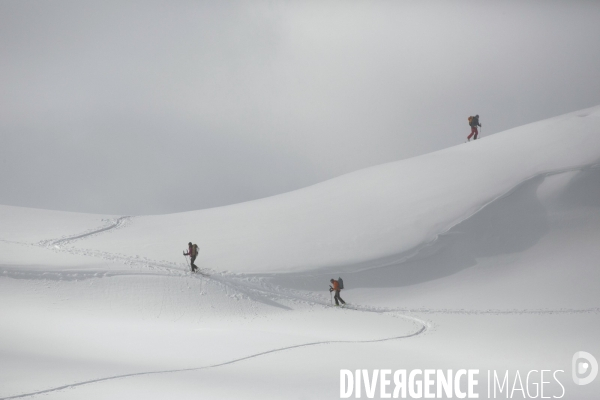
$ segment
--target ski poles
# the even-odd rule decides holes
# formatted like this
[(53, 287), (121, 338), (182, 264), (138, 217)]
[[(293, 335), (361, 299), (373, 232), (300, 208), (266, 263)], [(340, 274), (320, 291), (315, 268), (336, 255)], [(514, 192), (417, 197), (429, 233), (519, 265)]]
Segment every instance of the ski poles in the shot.
[(184, 253), (184, 257), (186, 260), (186, 266), (187, 264), (190, 269), (191, 269), (191, 265), (189, 264), (187, 256), (186, 257)]

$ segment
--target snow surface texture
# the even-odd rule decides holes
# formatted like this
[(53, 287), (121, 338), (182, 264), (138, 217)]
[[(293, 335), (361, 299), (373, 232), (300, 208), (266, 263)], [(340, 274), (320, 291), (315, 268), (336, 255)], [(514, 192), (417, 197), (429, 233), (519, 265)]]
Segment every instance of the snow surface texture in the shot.
[[(600, 106), (510, 130), (431, 154), (362, 170), (301, 190), (247, 203), (193, 212), (156, 216), (100, 216), (0, 206), (0, 398), (101, 399), (162, 398), (339, 399), (339, 369), (469, 368), (528, 371), (532, 369), (565, 370), (561, 380), (569, 398), (598, 398), (600, 379), (587, 386), (575, 386), (570, 379), (570, 356), (581, 349), (600, 357), (600, 295), (597, 288), (600, 281)], [(346, 309), (330, 308), (329, 279), (344, 276)], [(203, 272), (192, 276), (181, 252), (190, 240), (200, 245), (198, 264)]]

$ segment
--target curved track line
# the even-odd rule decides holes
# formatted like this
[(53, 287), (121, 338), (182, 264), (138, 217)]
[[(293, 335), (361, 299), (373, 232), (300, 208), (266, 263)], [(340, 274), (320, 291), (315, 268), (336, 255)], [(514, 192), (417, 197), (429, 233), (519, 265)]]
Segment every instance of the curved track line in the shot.
[(40, 245), (47, 246), (60, 246), (68, 243), (75, 240), (83, 238), (103, 232), (111, 230), (119, 227), (132, 218), (131, 216), (123, 216), (118, 218), (110, 225), (87, 232), (71, 236), (65, 238), (57, 239), (46, 240), (39, 243)]
[(35, 392), (0, 398), (0, 400), (5, 400), (21, 398), (54, 392), (96, 383), (131, 377), (173, 373), (182, 372), (197, 371), (206, 369), (215, 368), (240, 362), (246, 360), (259, 357), (273, 353), (290, 350), (302, 347), (306, 347), (320, 345), (342, 343), (342, 344), (351, 343), (359, 344), (362, 343), (372, 343), (403, 339), (413, 337), (421, 334), (427, 329), (427, 325), (422, 322), (422, 327), (417, 331), (407, 335), (381, 339), (358, 341), (325, 341), (308, 343), (284, 347), (250, 355), (245, 357), (207, 366), (168, 370), (143, 372), (119, 375), (80, 382)]

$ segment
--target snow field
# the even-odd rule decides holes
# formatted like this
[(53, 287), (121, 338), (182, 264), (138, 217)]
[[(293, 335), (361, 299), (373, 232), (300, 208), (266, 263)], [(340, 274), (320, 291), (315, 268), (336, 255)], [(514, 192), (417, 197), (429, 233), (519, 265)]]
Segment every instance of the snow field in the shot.
[[(339, 369), (475, 369), (500, 371), (565, 370), (563, 384), (570, 398), (593, 399), (600, 393), (600, 380), (579, 388), (570, 380), (570, 356), (581, 349), (600, 356), (599, 240), (600, 235), (600, 106), (522, 127), (428, 155), (366, 169), (298, 191), (238, 205), (171, 215), (129, 217), (89, 215), (0, 206), (0, 398), (95, 399), (165, 398), (316, 399), (339, 398)], [(341, 295), (350, 304), (346, 310), (330, 307), (329, 278), (343, 277), (347, 288)], [(181, 253), (190, 239), (201, 247), (197, 263), (208, 276), (190, 274)], [(559, 394), (554, 387), (545, 395)]]

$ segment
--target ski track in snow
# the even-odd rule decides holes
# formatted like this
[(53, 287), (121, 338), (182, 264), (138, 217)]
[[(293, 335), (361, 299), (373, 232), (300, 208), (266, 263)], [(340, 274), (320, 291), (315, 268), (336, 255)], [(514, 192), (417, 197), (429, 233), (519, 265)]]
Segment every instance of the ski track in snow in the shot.
[(90, 384), (119, 379), (133, 377), (182, 372), (196, 371), (228, 365), (270, 354), (294, 349), (304, 347), (329, 344), (350, 343), (374, 343), (413, 337), (421, 334), (428, 328), (424, 323), (418, 331), (407, 335), (395, 337), (380, 339), (360, 341), (325, 341), (308, 343), (274, 349), (254, 354), (244, 357), (208, 366), (179, 369), (165, 370), (126, 374), (96, 379), (66, 385), (41, 391), (12, 396), (1, 398), (0, 400), (5, 400), (28, 397), (77, 387)]
[(38, 245), (46, 247), (51, 246), (63, 246), (79, 239), (87, 238), (87, 237), (111, 230), (120, 228), (126, 225), (133, 217), (127, 216), (122, 216), (112, 221), (106, 226), (90, 230), (83, 233), (70, 236), (58, 239), (52, 239), (39, 242)]

